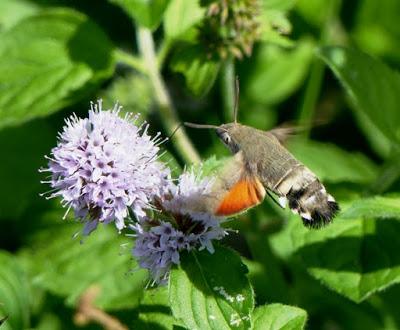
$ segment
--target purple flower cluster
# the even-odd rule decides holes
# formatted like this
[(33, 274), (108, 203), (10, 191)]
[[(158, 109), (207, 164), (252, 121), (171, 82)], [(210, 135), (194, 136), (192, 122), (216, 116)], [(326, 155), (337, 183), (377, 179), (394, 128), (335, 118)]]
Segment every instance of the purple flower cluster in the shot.
[(91, 105), (88, 118), (82, 120), (75, 115), (66, 120), (66, 125), (59, 135), (57, 146), (52, 149), (47, 169), (42, 170), (51, 172), (50, 184), (53, 189), (48, 198), (61, 197), (63, 206), (74, 210), (76, 218), (85, 223), (84, 234), (88, 234), (100, 224), (114, 222), (118, 230), (125, 227), (131, 210), (135, 219), (131, 219), (129, 226), (134, 232), (136, 239), (135, 246), (132, 251), (142, 268), (148, 269), (154, 283), (163, 283), (168, 276), (171, 265), (180, 263), (180, 252), (185, 251), (207, 249), (210, 253), (214, 252), (212, 241), (220, 239), (226, 235), (226, 231), (220, 227), (220, 219), (202, 211), (201, 203), (205, 195), (210, 194), (213, 181), (207, 177), (202, 179), (191, 172), (184, 172), (175, 184), (170, 178), (170, 170), (158, 160), (159, 146), (162, 141), (159, 133), (152, 139), (147, 133), (148, 125), (144, 124), (138, 127), (135, 123), (137, 118), (128, 115), (123, 118), (119, 116), (120, 108), (117, 104), (112, 110), (102, 110), (101, 101)]
[(153, 139), (147, 133), (148, 126), (144, 124), (138, 128), (134, 123), (138, 116), (133, 118), (127, 115), (124, 119), (119, 117), (120, 106), (116, 105), (112, 110), (103, 111), (101, 101), (96, 104), (91, 104), (88, 118), (81, 119), (74, 115), (67, 120), (63, 132), (59, 134), (58, 145), (52, 150), (47, 171), (51, 172), (52, 176), (49, 182), (54, 191), (48, 198), (61, 196), (64, 206), (75, 211), (75, 216), (85, 222), (84, 234), (88, 234), (100, 223), (108, 223), (114, 221), (118, 231), (125, 227), (125, 219), (128, 214), (129, 207), (137, 218), (145, 217), (145, 210), (151, 207), (153, 196), (161, 195), (169, 185), (169, 170), (162, 163), (157, 160), (159, 150), (160, 138), (158, 133)]
[(138, 260), (140, 266), (149, 270), (154, 283), (163, 283), (167, 279), (170, 269), (173, 264), (179, 264), (180, 260), (179, 253), (184, 250), (189, 251), (193, 249), (201, 250), (206, 249), (211, 253), (215, 252), (211, 240), (218, 240), (222, 238), (226, 235), (226, 231), (220, 227), (220, 219), (217, 218), (207, 213), (198, 212), (191, 209), (195, 204), (196, 199), (198, 200), (201, 196), (210, 192), (211, 182), (208, 178), (201, 180), (190, 172), (185, 172), (179, 178), (178, 185), (171, 185), (168, 198), (165, 199), (162, 206), (165, 212), (170, 215), (175, 226), (168, 222), (151, 219), (147, 219), (131, 227), (135, 231), (136, 241), (135, 246), (133, 250), (133, 254)]

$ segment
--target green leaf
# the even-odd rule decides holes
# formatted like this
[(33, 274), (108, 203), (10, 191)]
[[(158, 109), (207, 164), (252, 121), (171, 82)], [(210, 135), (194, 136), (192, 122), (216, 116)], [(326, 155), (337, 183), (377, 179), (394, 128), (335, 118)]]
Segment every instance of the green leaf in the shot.
[(329, 66), (341, 82), (359, 111), (363, 111), (369, 118), (381, 131), (388, 138), (400, 144), (400, 112), (398, 111), (400, 85), (400, 75), (380, 61), (356, 50), (337, 47), (325, 47), (320, 50), (319, 55)]
[(9, 125), (15, 125), (33, 118), (45, 116), (75, 101), (91, 90), (102, 80), (112, 74), (114, 66), (114, 62), (112, 54), (113, 48), (109, 40), (102, 30), (85, 15), (69, 9), (53, 9), (44, 11), (37, 15), (28, 17), (0, 35), (0, 128)]
[(300, 257), (301, 262), (312, 276), (334, 291), (358, 303), (366, 299), (374, 293), (400, 282), (400, 242), (397, 238), (400, 227), (400, 221), (391, 219), (382, 220), (374, 219), (335, 219), (331, 225), (317, 231), (312, 231), (305, 228), (297, 218), (293, 217), (289, 222), (287, 228), (272, 239), (271, 243), (278, 252), (282, 248), (287, 257), (289, 254)]
[(373, 0), (363, 0), (357, 8), (353, 21), (354, 23), (351, 33), (352, 39), (354, 39), (358, 46), (369, 54), (388, 57), (392, 59), (399, 60), (400, 56), (400, 47), (397, 41), (400, 33), (400, 27), (398, 23), (398, 13), (400, 10), (400, 2), (396, 0), (387, 0), (383, 2), (377, 2)]
[(389, 157), (392, 151), (392, 140), (388, 139), (386, 135), (380, 131), (365, 113), (355, 110), (354, 113), (358, 124), (361, 129), (365, 135), (371, 147), (377, 154), (383, 158)]
[(182, 35), (202, 20), (204, 13), (204, 9), (200, 7), (198, 0), (193, 0), (189, 1), (185, 0), (172, 0), (167, 9), (165, 13), (164, 25), (165, 33), (168, 38), (175, 39)]
[[(42, 315), (40, 320), (38, 324), (34, 329), (37, 330), (61, 330), (63, 329), (61, 321), (55, 314), (51, 314), (45, 313), (47, 314)], [(64, 330), (65, 328), (65, 323), (64, 325)]]
[(123, 107), (122, 111), (127, 112), (140, 113), (141, 115), (140, 119), (144, 120), (151, 109), (154, 98), (152, 89), (148, 77), (136, 73), (132, 73), (125, 76), (119, 77), (114, 80), (107, 89), (101, 92), (100, 96), (103, 100), (104, 104), (104, 108), (112, 108), (117, 100)]
[(248, 84), (245, 86), (248, 97), (257, 102), (267, 105), (278, 103), (282, 101), (294, 92), (300, 86), (306, 75), (312, 58), (313, 51), (313, 44), (309, 41), (305, 40), (298, 43), (298, 47), (290, 50), (286, 50), (274, 45), (264, 45), (259, 51), (256, 56), (255, 61)]
[(395, 218), (400, 219), (400, 196), (374, 196), (376, 197), (360, 199), (354, 202), (346, 209), (342, 212), (341, 217), (350, 219), (359, 217), (372, 218)]
[[(292, 276), (292, 283), (296, 283), (292, 287), (294, 291), (296, 305), (300, 306), (308, 312), (310, 321), (306, 325), (306, 329), (324, 329), (327, 324), (334, 324), (342, 329), (354, 330), (355, 324), (358, 329), (391, 329), (388, 327), (384, 326), (378, 311), (379, 306), (372, 307), (373, 303), (373, 297), (370, 301), (361, 304), (357, 304), (333, 291), (329, 290), (324, 286), (306, 273), (301, 268), (302, 264), (302, 260), (291, 260), (289, 267), (290, 267)], [(391, 292), (395, 287), (387, 291)]]
[(293, 8), (296, 3), (299, 0), (263, 0), (262, 3), (264, 8), (267, 9), (274, 10), (287, 11)]
[(195, 174), (200, 173), (202, 177), (211, 176), (215, 175), (224, 165), (226, 161), (229, 158), (221, 158), (217, 159), (215, 155), (213, 155), (201, 163), (200, 164), (196, 164), (191, 166), (190, 170), (193, 170)]
[(253, 313), (254, 330), (297, 330), (304, 329), (307, 319), (307, 315), (306, 311), (297, 307), (284, 305), (280, 304), (269, 304), (271, 305), (261, 306), (255, 309)]
[(289, 34), (292, 28), (290, 22), (284, 13), (280, 11), (270, 10), (263, 10), (261, 16), (261, 21), (260, 25), (261, 33), (261, 39), (267, 44), (272, 44), (277, 45), (283, 47), (292, 47), (296, 44), (285, 35)]
[[(287, 283), (285, 282), (286, 278), (284, 278), (280, 268), (280, 260), (278, 264), (268, 253), (264, 253), (265, 249), (258, 252), (264, 257), (263, 263), (247, 259), (241, 258), (249, 270), (248, 277), (256, 295), (256, 304), (264, 304), (269, 301), (286, 301), (288, 297)], [(264, 239), (262, 249), (268, 243), (266, 239)], [(252, 252), (252, 257), (257, 258)], [(253, 245), (251, 250), (254, 250)]]
[(186, 84), (190, 91), (197, 96), (203, 96), (210, 90), (214, 83), (220, 67), (219, 63), (207, 58), (202, 48), (194, 45), (188, 45), (182, 48), (181, 48), (176, 51), (171, 61), (171, 67), (173, 71), (183, 74), (186, 80)]
[(180, 268), (171, 270), (169, 286), (169, 297), (172, 311), (175, 318), (182, 321), (188, 329), (246, 329), (250, 327), (250, 315), (254, 307), (253, 291), (246, 276), (247, 270), (237, 254), (227, 248), (217, 247), (213, 255), (206, 251), (196, 252), (183, 256)]
[(2, 330), (21, 329), (25, 329), (29, 327), (30, 310), (29, 312), (30, 295), (29, 288), (27, 284), (27, 279), (25, 274), (20, 266), (12, 255), (4, 251), (0, 251), (0, 321), (7, 317), (2, 326), (0, 325)]
[(319, 27), (326, 23), (330, 13), (330, 8), (329, 4), (333, 2), (331, 0), (328, 4), (326, 0), (298, 0), (296, 4), (296, 10), (302, 17), (305, 20), (309, 23), (317, 27)]
[(31, 275), (33, 284), (54, 294), (66, 298), (66, 304), (72, 307), (83, 292), (92, 286), (97, 286), (101, 289), (95, 303), (98, 307), (110, 310), (122, 309), (136, 306), (141, 298), (142, 292), (147, 276), (144, 270), (128, 273), (137, 267), (136, 263), (131, 260), (130, 249), (131, 241), (119, 235), (113, 225), (99, 227), (88, 237), (83, 238), (81, 242), (71, 237), (82, 229), (82, 225), (60, 224), (55, 221), (60, 221), (62, 213), (58, 212), (58, 219), (53, 215), (55, 224), (49, 229), (40, 231), (35, 241), (29, 244), (35, 248), (25, 250), (21, 257), (26, 263)]
[(138, 24), (151, 29), (154, 30), (158, 27), (162, 19), (165, 10), (170, 0), (111, 0), (109, 1), (123, 8), (127, 14), (131, 16)]
[(347, 152), (332, 144), (322, 143), (314, 141), (305, 141), (300, 139), (291, 141), (288, 146), (289, 150), (302, 162), (312, 170), (321, 180), (334, 183), (343, 182), (349, 182), (363, 184), (371, 182), (376, 178), (377, 172), (377, 167), (372, 161), (362, 154), (358, 152)]
[(133, 323), (133, 328), (137, 330), (144, 329), (164, 329), (166, 330), (173, 329), (173, 327), (176, 322), (172, 315), (171, 311), (169, 307), (168, 294), (168, 288), (164, 286), (149, 290), (145, 290), (143, 298), (138, 309), (138, 316)]
[(260, 20), (261, 38), (264, 42), (275, 44), (284, 47), (290, 47), (295, 44), (288, 38), (284, 35), (288, 35), (292, 29), (291, 23), (287, 17), (287, 11), (291, 9), (295, 5), (296, 0), (263, 0), (261, 6)]
[(0, 3), (0, 31), (4, 29), (4, 30), (8, 29), (14, 25), (19, 21), (24, 18), (34, 14), (39, 10), (39, 6), (32, 2), (24, 0), (2, 0)]

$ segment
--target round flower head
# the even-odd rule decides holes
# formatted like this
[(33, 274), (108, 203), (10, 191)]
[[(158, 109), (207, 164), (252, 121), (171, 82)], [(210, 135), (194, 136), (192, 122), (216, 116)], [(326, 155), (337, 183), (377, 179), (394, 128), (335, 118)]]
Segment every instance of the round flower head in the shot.
[(164, 283), (168, 276), (170, 268), (174, 264), (179, 264), (180, 260), (179, 253), (184, 250), (189, 251), (193, 249), (201, 250), (206, 249), (211, 253), (215, 252), (211, 240), (218, 240), (222, 238), (226, 235), (226, 231), (220, 227), (220, 220), (210, 214), (191, 210), (191, 207), (206, 194), (210, 192), (212, 179), (206, 178), (201, 180), (191, 172), (185, 172), (180, 177), (177, 185), (172, 184), (169, 189), (169, 193), (164, 198), (159, 206), (165, 215), (169, 215), (171, 222), (163, 221), (152, 219), (143, 219), (131, 228), (135, 231), (136, 241), (133, 251), (133, 255), (137, 258), (140, 266), (149, 270), (154, 283)]
[(145, 216), (145, 209), (149, 208), (154, 196), (160, 196), (168, 185), (169, 170), (162, 165), (157, 159), (160, 141), (159, 133), (152, 139), (147, 133), (148, 125), (136, 126), (134, 123), (138, 116), (132, 118), (127, 114), (124, 119), (119, 117), (120, 107), (116, 104), (112, 110), (102, 111), (102, 105), (100, 100), (97, 104), (91, 104), (88, 118), (80, 119), (75, 115), (66, 120), (66, 125), (59, 135), (58, 145), (52, 149), (48, 170), (53, 174), (49, 182), (54, 191), (48, 198), (61, 196), (65, 207), (74, 209), (76, 217), (85, 222), (84, 234), (88, 234), (97, 227), (99, 222), (108, 223), (114, 221), (119, 231), (125, 226), (124, 219), (128, 214), (129, 207), (137, 218)]
[(193, 212), (198, 209), (197, 205), (201, 204), (204, 196), (210, 193), (214, 178), (210, 177), (200, 178), (201, 172), (198, 176), (192, 171), (186, 171), (178, 178), (178, 184), (171, 183), (169, 187), (169, 194), (164, 195), (163, 208), (170, 212), (177, 213), (188, 213)]

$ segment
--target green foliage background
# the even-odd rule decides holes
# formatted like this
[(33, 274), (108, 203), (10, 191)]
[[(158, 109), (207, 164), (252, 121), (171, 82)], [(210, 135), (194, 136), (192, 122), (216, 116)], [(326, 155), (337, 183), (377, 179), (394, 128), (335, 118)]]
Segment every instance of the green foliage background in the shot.
[[(241, 60), (210, 58), (196, 38), (197, 28), (207, 15), (197, 0), (29, 0), (0, 0), (0, 151), (0, 319), (10, 316), (0, 327), (6, 329), (73, 329), (78, 327), (74, 317), (81, 294), (94, 285), (101, 289), (94, 304), (132, 329), (248, 329), (400, 329), (400, 246), (400, 74), (396, 71), (400, 66), (400, 2), (396, 0), (280, 0), (260, 0), (262, 33), (250, 56)], [(57, 201), (40, 198), (39, 193), (48, 189), (39, 182), (45, 178), (37, 170), (46, 164), (44, 157), (56, 143), (56, 135), (63, 125), (63, 119), (74, 112), (81, 116), (86, 115), (90, 100), (102, 99), (108, 108), (118, 99), (126, 111), (140, 112), (151, 124), (151, 129), (168, 136), (181, 121), (215, 124), (232, 121), (233, 79), (236, 74), (240, 77), (240, 122), (265, 130), (286, 122), (304, 124), (305, 132), (290, 141), (288, 148), (318, 175), (341, 205), (342, 211), (332, 225), (317, 231), (304, 228), (298, 218), (278, 208), (269, 200), (230, 223), (236, 230), (212, 256), (205, 251), (183, 257), (181, 267), (173, 269), (168, 287), (145, 290), (147, 276), (130, 257), (131, 239), (117, 234), (113, 228), (102, 227), (81, 243), (71, 237), (82, 228), (71, 220), (61, 221), (64, 212)], [(181, 129), (165, 146), (176, 172), (196, 159), (197, 152), (211, 169), (218, 165), (217, 159), (229, 155), (212, 132)], [(228, 291), (244, 297), (244, 302), (226, 300), (214, 289), (222, 286)], [(82, 327), (97, 329), (99, 325), (92, 323)], [(310, 128), (312, 122), (324, 124)], [(229, 318), (240, 317), (237, 324)]]

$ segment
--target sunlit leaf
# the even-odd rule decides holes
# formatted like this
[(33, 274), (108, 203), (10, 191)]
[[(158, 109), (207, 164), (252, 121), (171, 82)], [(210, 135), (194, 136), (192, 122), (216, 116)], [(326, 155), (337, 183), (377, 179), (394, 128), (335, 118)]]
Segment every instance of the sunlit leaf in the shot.
[(333, 144), (322, 143), (314, 141), (304, 141), (299, 139), (291, 141), (289, 148), (292, 153), (315, 173), (321, 180), (335, 183), (340, 182), (367, 183), (375, 179), (377, 174), (377, 166), (363, 154), (356, 152), (348, 152), (341, 149)]
[(309, 41), (305, 40), (298, 43), (298, 47), (288, 50), (286, 50), (274, 45), (264, 45), (259, 51), (255, 58), (255, 63), (252, 70), (250, 79), (248, 83), (245, 87), (247, 95), (253, 100), (265, 104), (274, 104), (279, 102), (286, 98), (298, 88), (305, 77), (312, 58), (313, 43)]
[(284, 305), (280, 304), (269, 304), (271, 305), (261, 306), (255, 309), (253, 313), (254, 330), (297, 330), (304, 329), (307, 319), (307, 315), (306, 311), (297, 307)]
[(188, 45), (176, 51), (171, 62), (171, 69), (184, 75), (188, 89), (198, 96), (201, 96), (207, 93), (213, 85), (217, 76), (219, 69), (219, 63), (207, 58), (201, 47)]
[(292, 9), (298, 0), (263, 0), (262, 3), (264, 8), (272, 10), (288, 11), (288, 10)]
[(17, 23), (17, 22), (26, 17), (35, 14), (39, 10), (39, 6), (31, 1), (25, 0), (2, 0), (0, 3), (0, 30), (8, 29)]
[(26, 262), (32, 278), (33, 284), (54, 294), (65, 298), (68, 305), (73, 306), (77, 300), (89, 287), (96, 286), (101, 290), (96, 300), (96, 306), (107, 309), (121, 309), (136, 306), (141, 298), (143, 288), (146, 283), (146, 272), (137, 270), (131, 273), (137, 266), (131, 257), (130, 252), (132, 241), (118, 234), (115, 228), (112, 228), (112, 224), (106, 227), (101, 226), (88, 237), (83, 238), (82, 242), (72, 238), (73, 234), (81, 230), (83, 226), (79, 225), (55, 223), (61, 220), (62, 213), (59, 219), (53, 218), (55, 224), (49, 229), (40, 232), (36, 242), (30, 244), (36, 247), (32, 250), (25, 250), (21, 257)]
[(395, 218), (400, 219), (400, 196), (375, 196), (377, 197), (365, 198), (354, 201), (348, 208), (347, 207), (341, 215), (342, 218), (349, 218), (349, 219), (358, 217), (373, 218)]
[(187, 328), (192, 329), (247, 329), (250, 325), (250, 315), (254, 307), (253, 291), (246, 276), (247, 270), (237, 254), (232, 251), (218, 246), (213, 255), (206, 251), (190, 253), (184, 256), (180, 268), (171, 271), (169, 286), (169, 295), (171, 307), (174, 315), (178, 320), (182, 321)]
[(400, 113), (397, 106), (400, 102), (400, 75), (382, 62), (354, 49), (347, 49), (339, 47), (325, 47), (320, 50), (320, 57), (328, 64), (345, 88), (358, 110), (364, 112), (369, 118), (381, 131), (388, 138), (400, 144)]
[(29, 17), (21, 21), (12, 28), (0, 35), (0, 127), (18, 124), (33, 118), (45, 116), (56, 111), (80, 98), (94, 88), (101, 81), (112, 74), (114, 67), (114, 63), (112, 54), (113, 48), (109, 40), (102, 30), (84, 14), (68, 9), (51, 9)]
[(374, 293), (400, 282), (400, 256), (397, 252), (400, 248), (400, 242), (397, 238), (400, 227), (400, 221), (391, 219), (382, 220), (369, 218), (363, 219), (335, 219), (333, 223), (325, 228), (317, 231), (306, 229), (298, 219), (292, 218), (284, 232), (279, 233), (270, 241), (277, 252), (281, 251), (288, 256), (300, 256), (301, 264), (305, 266), (311, 275), (331, 289), (356, 302), (360, 302), (366, 299)]
[(167, 37), (172, 39), (177, 38), (182, 35), (199, 22), (200, 22), (203, 17), (204, 13), (204, 8), (201, 8), (198, 0), (193, 0), (189, 1), (185, 0), (171, 0), (171, 1), (165, 13), (165, 17), (164, 24), (165, 32)]
[(109, 1), (123, 8), (128, 15), (135, 19), (138, 24), (151, 29), (156, 29), (159, 25), (162, 19), (165, 10), (170, 0), (111, 0)]
[(25, 329), (29, 327), (30, 317), (29, 305), (30, 301), (30, 292), (27, 282), (27, 278), (21, 267), (12, 255), (4, 251), (0, 251), (0, 320), (3, 320), (0, 325), (2, 330), (11, 330)]

